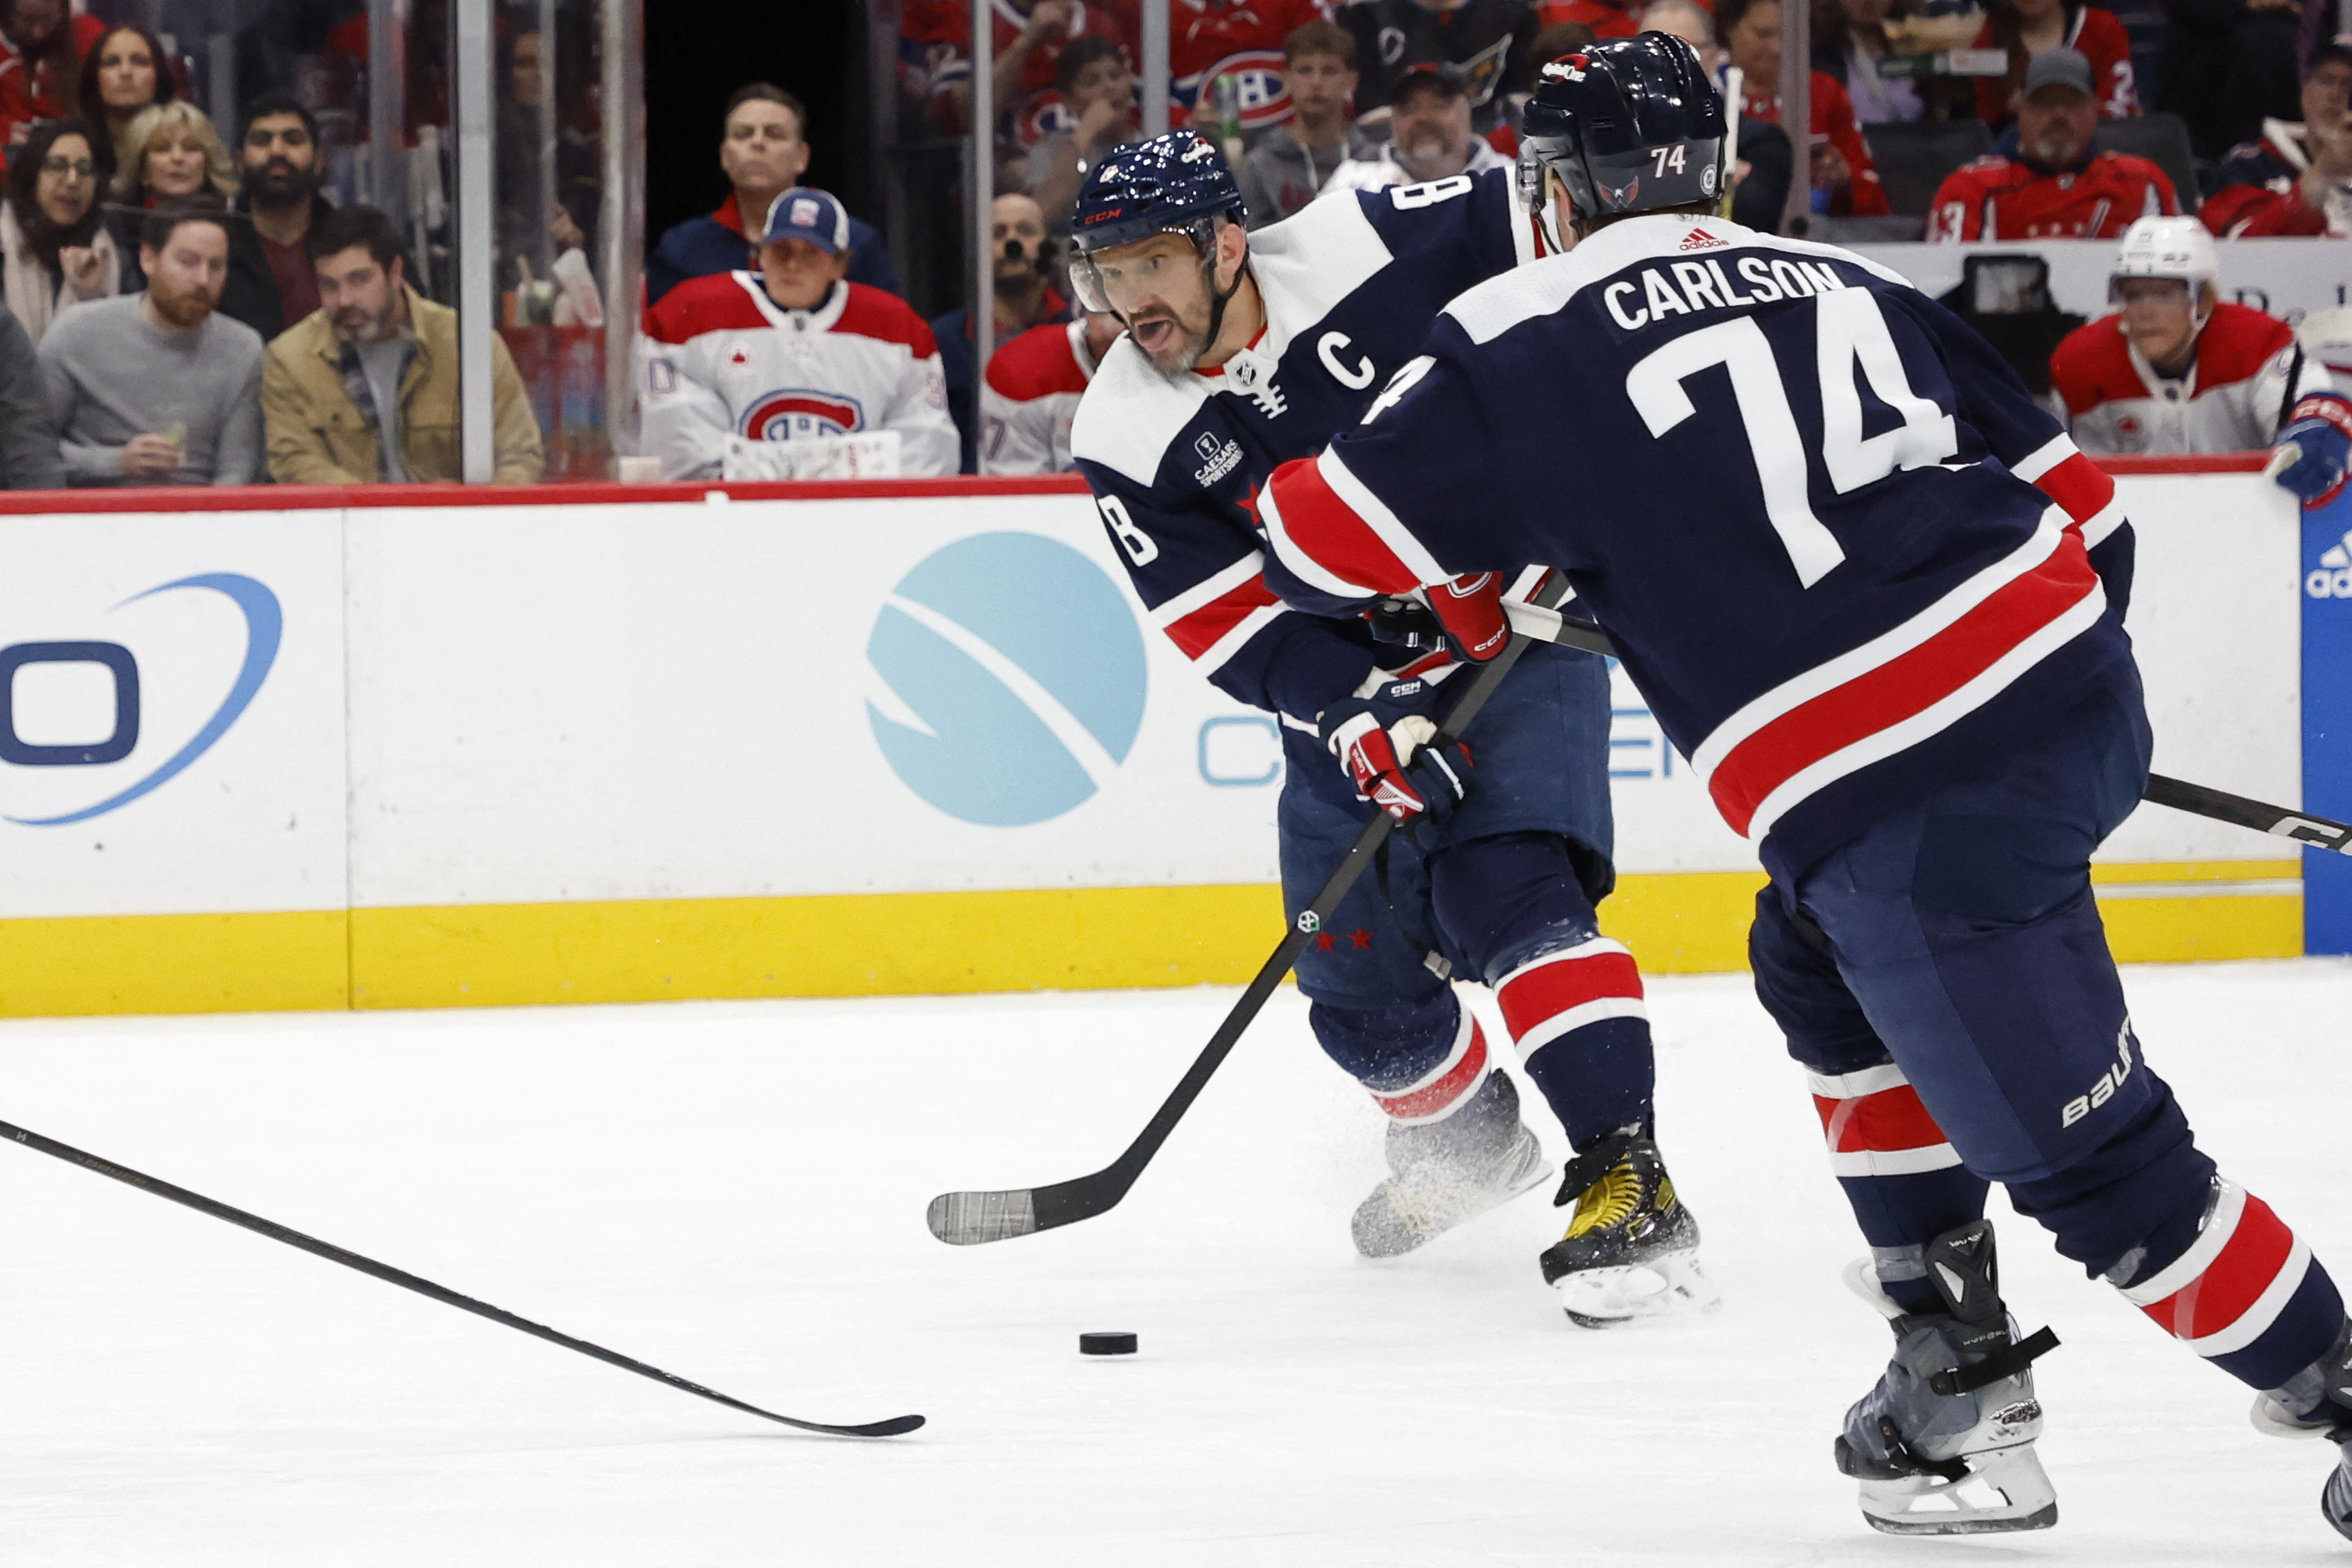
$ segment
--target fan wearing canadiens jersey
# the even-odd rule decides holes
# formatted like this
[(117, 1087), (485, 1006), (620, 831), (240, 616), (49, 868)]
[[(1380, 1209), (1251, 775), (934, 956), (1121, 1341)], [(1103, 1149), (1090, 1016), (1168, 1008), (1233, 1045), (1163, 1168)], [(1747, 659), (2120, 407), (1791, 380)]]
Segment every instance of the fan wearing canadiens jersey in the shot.
[[(1491, 658), (1509, 625), (1493, 585), (1539, 562), (1564, 570), (1666, 731), (1769, 870), (1750, 936), (1757, 991), (1805, 1070), (1832, 1163), (1872, 1249), (1847, 1279), (1892, 1325), (1895, 1355), (1832, 1447), (1873, 1526), (1901, 1534), (2031, 1530), (2056, 1523), (2056, 1498), (2033, 1447), (2043, 1422), (2032, 1365), (2056, 1336), (2023, 1333), (2000, 1300), (1987, 1182), (2173, 1338), (2256, 1390), (2259, 1426), (2352, 1440), (2352, 1328), (2331, 1277), (2277, 1213), (2218, 1171), (2137, 1040), (2090, 890), (2089, 854), (2142, 795), (2151, 739), (2124, 618), (2134, 544), (2111, 480), (2082, 455), (1982, 340), (1894, 272), (1841, 249), (1765, 235), (1714, 216), (1723, 154), (1723, 105), (1685, 44), (1649, 34), (1553, 62), (1525, 110), (1522, 153), (1542, 171), (1541, 215), (1561, 254), (1486, 282), (1453, 302), (1365, 423), (1276, 473), (1258, 503), (1287, 592), (1323, 612), (1423, 588), (1465, 652)], [(2343, 476), (2345, 399), (2318, 394), (2329, 411), (2293, 436), (2292, 488), (2312, 496)], [(2352, 1533), (2352, 1458), (2324, 1490), (2330, 1522)]]
[[(831, 195), (804, 186), (780, 194), (767, 214), (760, 272), (740, 271), (688, 279), (646, 312), (640, 392), (646, 443), (667, 479), (783, 477), (854, 471), (877, 477), (950, 475), (959, 467), (960, 438), (950, 416), (937, 344), (928, 325), (897, 297), (846, 280), (847, 216)], [(771, 443), (800, 444), (780, 453)]]
[(2218, 257), (2211, 237), (2196, 217), (2142, 218), (2125, 235), (2111, 278), (2111, 297), (2122, 310), (2075, 330), (2062, 342), (2050, 361), (2052, 386), (2065, 401), (2075, 443), (2089, 454), (2246, 452), (2270, 447), (2305, 395), (2333, 388), (2326, 364), (2303, 354), (2288, 324), (2258, 310), (2218, 300)]
[(1288, 763), (1277, 814), (1286, 906), (1304, 910), (1377, 807), (1408, 825), (1391, 839), (1385, 878), (1360, 880), (1296, 963), (1318, 1041), (1386, 1113), (1389, 1174), (1354, 1215), (1353, 1238), (1367, 1257), (1400, 1254), (1545, 1179), (1544, 1156), (1479, 1021), (1455, 996), (1450, 976), (1494, 986), (1517, 1052), (1576, 1150), (1557, 1200), (1577, 1205), (1566, 1236), (1539, 1259), (1571, 1320), (1587, 1326), (1705, 1303), (1711, 1295), (1696, 1266), (1697, 1227), (1667, 1179), (1652, 1132), (1653, 1056), (1639, 974), (1627, 950), (1599, 933), (1592, 907), (1613, 885), (1607, 775), (1608, 677), (1601, 659), (1559, 648), (1537, 649), (1510, 672), (1458, 745), (1429, 747), (1459, 668), (1424, 608), (1399, 603), (1370, 622), (1350, 605), (1337, 618), (1284, 609), (1252, 510), (1269, 472), (1358, 421), (1449, 298), (1534, 256), (1534, 235), (1505, 171), (1323, 198), (1293, 218), (1248, 233), (1236, 182), (1212, 142), (1186, 131), (1128, 147), (1100, 165), (1078, 198), (1072, 279), (1083, 303), (1124, 323), (1078, 407), (1072, 449), (1139, 597), (1171, 639), (1223, 691), (1277, 718)]

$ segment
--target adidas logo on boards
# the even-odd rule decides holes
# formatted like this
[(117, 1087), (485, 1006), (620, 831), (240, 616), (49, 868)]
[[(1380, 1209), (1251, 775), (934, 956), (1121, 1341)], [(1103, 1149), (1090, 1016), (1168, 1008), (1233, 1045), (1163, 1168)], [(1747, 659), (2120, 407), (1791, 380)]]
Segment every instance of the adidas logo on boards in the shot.
[(2352, 531), (2347, 531), (2344, 538), (2323, 552), (2316, 567), (2307, 574), (2305, 585), (2307, 596), (2316, 599), (2336, 598), (2352, 599)]
[(1694, 228), (1684, 239), (1678, 247), (1683, 253), (1727, 247), (1729, 242), (1721, 238), (1708, 235), (1701, 229)]

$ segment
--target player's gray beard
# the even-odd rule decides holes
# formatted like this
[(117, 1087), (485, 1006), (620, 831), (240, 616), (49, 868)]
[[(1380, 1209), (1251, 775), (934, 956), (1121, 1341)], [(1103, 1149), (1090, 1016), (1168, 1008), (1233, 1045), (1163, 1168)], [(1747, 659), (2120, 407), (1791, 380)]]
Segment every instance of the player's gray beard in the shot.
[[(1146, 361), (1171, 384), (1181, 384), (1181, 378), (1190, 374), (1219, 335), (1226, 306), (1238, 289), (1242, 274), (1238, 272), (1234, 285), (1221, 293), (1215, 289), (1213, 262), (1204, 261), (1202, 271), (1212, 300), (1210, 320), (1205, 331), (1197, 341), (1188, 345), (1173, 366), (1164, 367), (1147, 353)], [(1181, 331), (1183, 324), (1178, 318), (1174, 322)]]

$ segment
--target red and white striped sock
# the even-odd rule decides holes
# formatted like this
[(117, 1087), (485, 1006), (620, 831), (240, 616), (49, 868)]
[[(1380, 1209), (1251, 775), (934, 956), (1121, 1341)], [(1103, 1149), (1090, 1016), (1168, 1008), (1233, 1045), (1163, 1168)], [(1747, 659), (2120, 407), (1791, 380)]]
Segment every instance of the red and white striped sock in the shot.
[(1382, 1111), (1401, 1125), (1421, 1125), (1443, 1120), (1475, 1095), (1493, 1068), (1482, 1029), (1467, 1007), (1461, 1009), (1456, 1037), (1448, 1055), (1421, 1078), (1394, 1090), (1369, 1090)]

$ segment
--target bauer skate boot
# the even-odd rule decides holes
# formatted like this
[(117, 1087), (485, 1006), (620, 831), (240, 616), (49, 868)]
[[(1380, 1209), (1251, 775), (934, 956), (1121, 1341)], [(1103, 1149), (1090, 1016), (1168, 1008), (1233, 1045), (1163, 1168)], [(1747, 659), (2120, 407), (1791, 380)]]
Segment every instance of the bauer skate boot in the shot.
[(1698, 1266), (1699, 1226), (1685, 1206), (1681, 1205), (1647, 1124), (1611, 1132), (1569, 1163), (1554, 1206), (1575, 1205), (1565, 1236), (1539, 1258), (1545, 1281), (1559, 1290), (1567, 1317), (1582, 1328), (1603, 1328), (1639, 1319), (1713, 1307), (1720, 1300)]
[(2046, 1529), (2058, 1520), (2054, 1492), (2032, 1448), (2043, 1425), (2030, 1363), (2058, 1342), (2048, 1328), (2022, 1340), (2000, 1295), (1990, 1222), (1980, 1220), (1941, 1235), (1925, 1249), (1928, 1276), (1947, 1307), (1941, 1313), (1907, 1314), (1881, 1289), (1872, 1260), (1862, 1259), (1847, 1270), (1847, 1282), (1890, 1320), (1898, 1345), (1877, 1387), (1850, 1409), (1833, 1453), (1840, 1472), (1859, 1480), (1861, 1510), (1873, 1528), (1895, 1534), (1960, 1534)]
[(2324, 1519), (2338, 1532), (2352, 1540), (2352, 1321), (2346, 1322), (2330, 1352), (2281, 1387), (2258, 1394), (2251, 1415), (2255, 1427), (2268, 1435), (2287, 1437), (2326, 1437), (2337, 1444), (2338, 1461), (2323, 1488), (2319, 1503)]
[(1390, 1123), (1385, 1152), (1391, 1173), (1355, 1211), (1351, 1230), (1358, 1251), (1367, 1258), (1389, 1258), (1414, 1250), (1441, 1234), (1540, 1184), (1548, 1168), (1538, 1142), (1520, 1121), (1517, 1088), (1507, 1075), (1496, 1070), (1457, 1110), (1441, 1121), (1417, 1125)]

